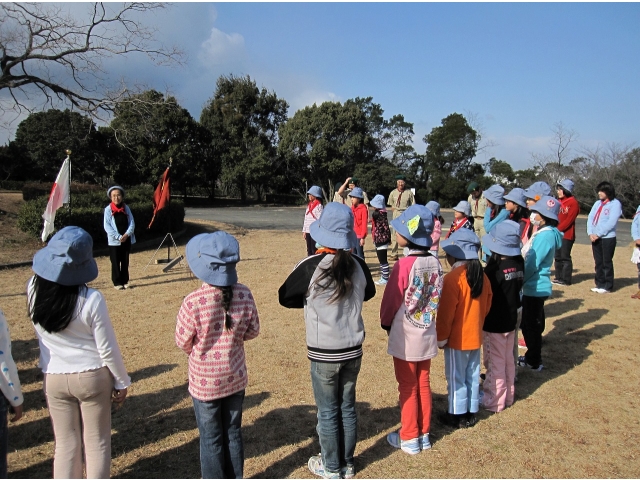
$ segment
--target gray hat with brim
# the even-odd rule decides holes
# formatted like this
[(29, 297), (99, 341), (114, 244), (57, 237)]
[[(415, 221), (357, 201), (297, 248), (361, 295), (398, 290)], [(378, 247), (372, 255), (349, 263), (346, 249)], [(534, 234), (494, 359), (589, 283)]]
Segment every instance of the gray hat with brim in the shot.
[(412, 243), (419, 246), (426, 247), (430, 247), (432, 243), (431, 233), (433, 232), (434, 223), (433, 214), (429, 209), (421, 205), (414, 204), (406, 209), (402, 214), (391, 222), (391, 225), (395, 231)]
[(349, 194), (349, 196), (362, 199), (364, 198), (363, 191), (360, 187), (354, 187)]
[(490, 232), (482, 237), (482, 244), (491, 251), (501, 255), (510, 256), (516, 256), (521, 255), (521, 241), (519, 224), (511, 220), (505, 220), (495, 225)]
[(111, 198), (110, 195), (113, 190), (117, 190), (116, 189), (121, 191), (123, 196), (125, 195), (125, 192), (123, 187), (117, 185), (110, 187), (107, 191), (107, 195), (109, 199)]
[(461, 260), (469, 260), (478, 259), (478, 252), (480, 248), (480, 240), (474, 232), (468, 229), (464, 228), (459, 230), (454, 231), (449, 238), (440, 241), (440, 246), (445, 252), (455, 258)]
[(496, 184), (491, 186), (490, 188), (484, 191), (484, 195), (485, 199), (496, 205), (504, 205), (504, 188), (501, 186)]
[(33, 260), (32, 269), (41, 278), (66, 286), (81, 285), (96, 279), (98, 275), (98, 268), (93, 256), (93, 241), (91, 236), (82, 228), (74, 226), (68, 226), (60, 230), (51, 238), (46, 247), (35, 253)]
[(317, 198), (323, 198), (323, 193), (321, 187), (315, 185), (311, 187), (310, 188), (307, 192), (307, 194), (310, 194)]
[(510, 201), (522, 207), (527, 208), (526, 202), (526, 198), (524, 194), (524, 189), (515, 187), (507, 194), (503, 197), (505, 201)]
[(321, 214), (319, 219), (310, 225), (310, 232), (311, 236), (319, 245), (330, 248), (337, 249), (351, 249), (356, 247), (357, 243), (357, 238), (354, 229), (354, 218), (351, 209), (342, 203), (332, 202), (326, 205)]
[(440, 215), (440, 205), (438, 202), (434, 201), (429, 201), (425, 206), (432, 212), (435, 217), (439, 217)]
[(549, 196), (551, 192), (551, 187), (545, 182), (540, 181), (534, 183), (528, 188), (524, 192), (525, 197), (537, 201), (544, 196)]
[(536, 212), (543, 216), (543, 217), (557, 221), (560, 208), (560, 202), (556, 199), (550, 196), (543, 196), (533, 205), (528, 208), (532, 212)]
[(471, 216), (471, 207), (468, 201), (463, 200), (458, 203), (453, 209), (455, 211), (462, 213), (467, 217)]
[(379, 209), (383, 209), (386, 207), (385, 202), (385, 197), (382, 195), (378, 194), (370, 201), (369, 205), (372, 207)]
[(573, 193), (574, 186), (575, 186), (574, 182), (570, 179), (564, 179), (560, 181), (559, 181), (557, 185), (561, 187), (565, 190), (570, 193)]
[(188, 265), (196, 277), (208, 284), (221, 287), (230, 286), (237, 282), (237, 276), (236, 265), (240, 259), (238, 242), (233, 236), (224, 231), (218, 231), (211, 233), (205, 233), (197, 235), (188, 242), (186, 248), (186, 254)]

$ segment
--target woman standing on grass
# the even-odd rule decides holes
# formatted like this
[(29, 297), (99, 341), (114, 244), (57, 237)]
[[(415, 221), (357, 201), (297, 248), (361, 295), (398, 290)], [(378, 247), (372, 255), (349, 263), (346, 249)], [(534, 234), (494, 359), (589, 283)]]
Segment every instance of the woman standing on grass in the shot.
[(213, 233), (197, 235), (188, 242), (186, 249), (187, 262), (194, 275), (205, 283), (185, 298), (178, 313), (175, 334), (176, 345), (189, 355), (189, 392), (192, 397), (200, 438), (200, 450), (201, 472), (203, 478), (243, 478), (244, 452), (241, 428), (243, 402), (248, 381), (244, 347), (244, 342), (258, 336), (260, 328), (257, 309), (252, 294), (247, 287), (237, 282), (236, 264), (240, 261), (238, 241), (225, 231), (217, 231)]
[(580, 210), (579, 204), (573, 195), (574, 182), (569, 179), (563, 179), (557, 185), (557, 197), (561, 204), (558, 219), (558, 229), (563, 235), (562, 244), (561, 248), (556, 251), (555, 258), (555, 276), (551, 283), (558, 285), (571, 285), (572, 281), (573, 262), (571, 256), (572, 247), (575, 241), (575, 222)]
[(352, 478), (355, 474), (354, 455), (357, 436), (357, 419), (355, 407), (356, 393), (356, 384), (361, 365), (362, 349), (365, 333), (362, 315), (363, 302), (373, 298), (376, 292), (375, 285), (364, 259), (350, 253), (357, 241), (353, 216), (349, 208), (333, 201), (325, 207), (319, 220), (310, 225), (311, 234), (322, 247), (315, 256), (309, 257), (299, 262), (279, 290), (279, 303), (286, 308), (304, 308), (308, 357), (311, 363), (311, 381), (318, 412), (317, 431), (320, 439), (321, 455), (310, 457), (308, 467), (313, 474), (326, 478)]
[(131, 247), (136, 241), (134, 233), (135, 227), (134, 219), (130, 209), (124, 202), (124, 189), (119, 186), (113, 186), (108, 189), (107, 194), (111, 202), (105, 209), (104, 214), (104, 228), (107, 234), (112, 270), (112, 281), (115, 289), (120, 290), (125, 289), (129, 287), (129, 258)]
[(100, 292), (85, 285), (98, 277), (98, 269), (93, 256), (93, 240), (87, 232), (78, 227), (69, 226), (62, 229), (53, 236), (46, 247), (35, 253), (32, 267), (35, 274), (27, 283), (28, 311), (34, 325), (40, 348), (40, 367), (44, 374), (43, 384), (55, 439), (53, 478), (82, 478), (84, 457), (87, 478), (109, 478), (111, 457), (111, 402), (121, 404), (124, 400), (131, 381), (126, 371), (104, 298)]

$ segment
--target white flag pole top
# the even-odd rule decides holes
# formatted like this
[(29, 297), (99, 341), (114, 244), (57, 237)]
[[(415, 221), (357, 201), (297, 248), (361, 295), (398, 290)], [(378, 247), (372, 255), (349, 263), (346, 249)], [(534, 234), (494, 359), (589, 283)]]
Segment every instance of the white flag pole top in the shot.
[(70, 159), (67, 155), (59, 172), (51, 191), (46, 209), (42, 216), (44, 220), (44, 226), (41, 238), (44, 243), (48, 237), (54, 230), (54, 222), (57, 209), (63, 205), (69, 203), (70, 195)]

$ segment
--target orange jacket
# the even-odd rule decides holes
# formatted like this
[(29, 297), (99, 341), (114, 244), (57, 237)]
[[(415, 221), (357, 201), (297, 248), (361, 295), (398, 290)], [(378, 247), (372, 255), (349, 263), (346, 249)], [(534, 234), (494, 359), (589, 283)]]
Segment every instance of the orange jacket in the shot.
[(476, 298), (471, 298), (471, 291), (466, 278), (466, 264), (455, 268), (445, 276), (436, 321), (437, 338), (438, 342), (448, 339), (447, 347), (459, 350), (472, 350), (479, 349), (482, 344), (482, 334), (484, 320), (491, 307), (492, 293), (489, 278), (484, 274), (482, 293)]

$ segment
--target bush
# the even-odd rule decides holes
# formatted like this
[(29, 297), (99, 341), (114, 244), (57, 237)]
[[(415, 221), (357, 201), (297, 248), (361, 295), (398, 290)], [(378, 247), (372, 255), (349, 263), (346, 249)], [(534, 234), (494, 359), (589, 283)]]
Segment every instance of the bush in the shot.
[(9, 190), (22, 190), (23, 187), (25, 183), (25, 181), (24, 181), (3, 180), (5, 181), (0, 181), (0, 189)]

